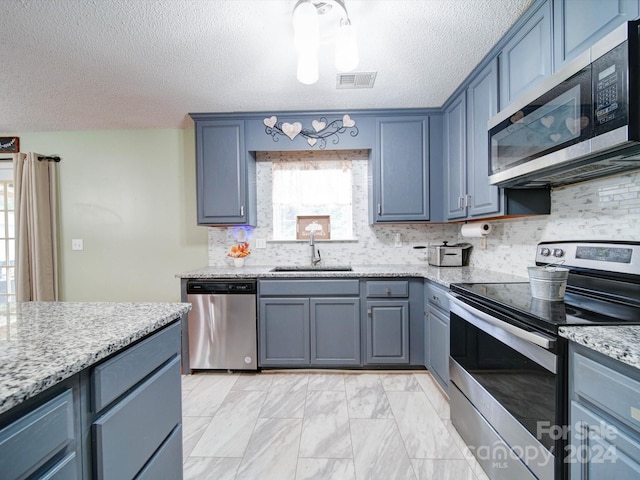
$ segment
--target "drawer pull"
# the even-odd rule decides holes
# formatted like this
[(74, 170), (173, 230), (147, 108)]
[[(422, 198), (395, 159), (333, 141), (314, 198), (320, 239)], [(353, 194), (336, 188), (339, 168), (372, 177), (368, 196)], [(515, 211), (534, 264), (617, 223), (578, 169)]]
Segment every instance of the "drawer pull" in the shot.
[(632, 406), (630, 408), (630, 413), (631, 417), (635, 420), (640, 421), (640, 409)]
[(388, 286), (386, 289), (387, 296), (388, 295), (392, 294), (391, 293), (391, 290)]

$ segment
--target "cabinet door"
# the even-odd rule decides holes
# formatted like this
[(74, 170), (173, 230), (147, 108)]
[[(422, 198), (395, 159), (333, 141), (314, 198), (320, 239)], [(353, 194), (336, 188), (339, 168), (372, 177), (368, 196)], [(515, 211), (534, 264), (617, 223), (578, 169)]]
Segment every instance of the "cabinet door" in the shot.
[(206, 121), (196, 122), (196, 159), (198, 223), (204, 225), (212, 225), (255, 224), (255, 210), (250, 204), (248, 186), (248, 164), (244, 144), (244, 121)]
[(505, 46), (499, 57), (500, 63), (500, 107), (504, 107), (522, 95), (545, 78), (551, 74), (552, 63), (551, 36), (551, 1), (546, 1), (540, 7)]
[(612, 424), (598, 415), (585, 405), (572, 401), (570, 411), (571, 440), (565, 460), (570, 464), (570, 480), (607, 479), (640, 479), (640, 443)]
[(446, 203), (446, 219), (466, 218), (465, 198), (466, 192), (466, 100), (464, 92), (447, 109), (444, 116), (444, 140), (445, 182), (447, 188)]
[(366, 363), (371, 364), (409, 364), (409, 301), (367, 301), (366, 341)]
[(468, 208), (468, 215), (472, 217), (496, 213), (500, 211), (499, 188), (489, 184), (489, 157), (487, 121), (498, 112), (498, 73), (497, 59), (492, 62), (479, 74), (475, 78), (467, 89), (467, 137), (468, 147), (466, 153), (466, 161), (467, 195), (465, 203)]
[(359, 298), (311, 298), (310, 303), (310, 311), (311, 329), (310, 333), (311, 345), (311, 364), (317, 366), (361, 365), (360, 344), (360, 317)]
[(309, 321), (309, 298), (261, 298), (259, 302), (259, 357), (261, 366), (308, 366), (310, 362)]
[(431, 370), (435, 377), (447, 392), (448, 391), (449, 381), (449, 320), (446, 316), (432, 308), (429, 308), (429, 350)]
[(640, 13), (638, 0), (559, 0), (554, 2), (554, 48), (555, 52), (554, 63), (556, 69), (575, 57), (622, 23), (637, 18)]
[(429, 117), (389, 117), (376, 120), (376, 151), (370, 164), (372, 179), (372, 190), (370, 212), (370, 222), (429, 221)]

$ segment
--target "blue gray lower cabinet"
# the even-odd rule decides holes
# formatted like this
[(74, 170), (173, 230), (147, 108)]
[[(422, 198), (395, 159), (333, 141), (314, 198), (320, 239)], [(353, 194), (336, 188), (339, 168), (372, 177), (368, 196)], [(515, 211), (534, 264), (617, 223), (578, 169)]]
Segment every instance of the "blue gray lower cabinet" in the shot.
[(571, 480), (581, 480), (605, 478), (640, 479), (640, 370), (578, 345), (571, 342), (570, 347), (570, 382), (569, 386), (570, 396), (569, 425), (570, 441), (564, 460), (569, 463), (570, 476)]
[(356, 367), (365, 366), (424, 365), (423, 295), (421, 279), (387, 279), (383, 280), (361, 279), (269, 279), (259, 281), (258, 319), (259, 339), (259, 365), (264, 368), (281, 367)]
[(76, 479), (182, 479), (182, 451), (180, 349), (181, 335), (179, 322), (175, 322), (132, 346), (118, 352), (110, 358), (65, 380), (0, 416), (0, 478), (4, 480), (31, 479), (65, 480)]
[(426, 302), (427, 308), (426, 315), (426, 349), (428, 356), (427, 365), (434, 377), (440, 384), (447, 393), (449, 389), (449, 370), (450, 336), (449, 310), (448, 299), (446, 295), (447, 289), (437, 285), (432, 282), (427, 282), (425, 288)]

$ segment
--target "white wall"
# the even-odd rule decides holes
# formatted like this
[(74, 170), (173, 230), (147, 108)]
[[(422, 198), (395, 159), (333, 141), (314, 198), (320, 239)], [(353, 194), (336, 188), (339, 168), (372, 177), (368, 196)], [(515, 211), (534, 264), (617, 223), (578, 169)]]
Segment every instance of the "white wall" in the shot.
[[(123, 130), (67, 132), (15, 133), (20, 137), (21, 151), (59, 155), (63, 160), (59, 163), (61, 299), (65, 301), (180, 301), (180, 283), (175, 274), (205, 265), (207, 261), (207, 228), (196, 226), (195, 161), (194, 130), (165, 130)], [(84, 251), (71, 251), (71, 238), (84, 239)]]

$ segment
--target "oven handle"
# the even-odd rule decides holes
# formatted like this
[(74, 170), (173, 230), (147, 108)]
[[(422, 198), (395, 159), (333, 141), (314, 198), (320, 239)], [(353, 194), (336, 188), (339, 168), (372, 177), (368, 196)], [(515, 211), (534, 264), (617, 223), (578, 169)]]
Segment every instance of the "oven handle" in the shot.
[(556, 340), (554, 338), (541, 334), (525, 330), (491, 316), (475, 308), (460, 300), (459, 296), (450, 292), (446, 294), (461, 308), (480, 318), (487, 323), (504, 330), (519, 338), (544, 348), (548, 350), (555, 347)]

